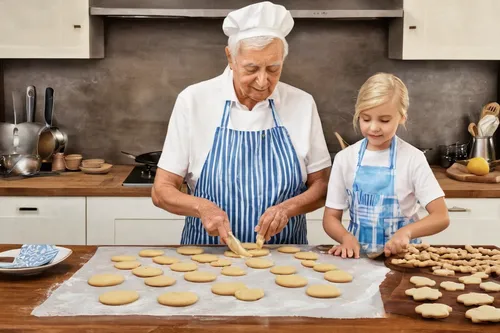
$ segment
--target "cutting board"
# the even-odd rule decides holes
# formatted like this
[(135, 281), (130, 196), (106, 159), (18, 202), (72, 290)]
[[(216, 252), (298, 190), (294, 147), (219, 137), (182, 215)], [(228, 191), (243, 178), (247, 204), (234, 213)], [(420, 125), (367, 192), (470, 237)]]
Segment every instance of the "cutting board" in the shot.
[[(385, 265), (393, 270), (387, 276), (385, 281), (381, 284), (380, 288), (384, 304), (385, 312), (410, 317), (419, 320), (438, 321), (467, 325), (472, 325), (471, 321), (465, 317), (465, 312), (475, 306), (468, 307), (456, 301), (459, 295), (471, 292), (486, 293), (494, 297), (495, 301), (492, 305), (496, 307), (500, 307), (500, 292), (486, 292), (477, 285), (466, 285), (465, 291), (447, 291), (439, 287), (439, 284), (444, 281), (448, 281), (459, 282), (458, 277), (471, 275), (467, 273), (458, 273), (454, 276), (446, 277), (442, 277), (432, 274), (432, 270), (428, 267), (424, 268), (406, 268), (390, 264), (391, 258), (385, 260)], [(429, 278), (437, 282), (434, 289), (438, 289), (442, 292), (443, 296), (436, 301), (416, 301), (411, 297), (406, 295), (404, 291), (416, 287), (409, 281), (412, 276), (421, 276)], [(449, 317), (444, 319), (425, 319), (415, 312), (415, 307), (424, 303), (443, 303), (451, 306), (453, 310)], [(500, 283), (500, 276), (491, 274), (490, 278), (483, 281), (490, 281)], [(486, 327), (500, 325), (499, 323), (484, 324)], [(485, 248), (498, 248), (494, 246), (483, 246)], [(447, 245), (447, 247), (460, 247)]]
[(487, 175), (483, 176), (477, 176), (472, 174), (468, 172), (466, 166), (461, 164), (455, 163), (451, 167), (446, 170), (447, 176), (451, 178), (456, 180), (468, 182), (491, 183), (500, 183), (500, 172), (497, 166), (497, 170), (491, 172)]

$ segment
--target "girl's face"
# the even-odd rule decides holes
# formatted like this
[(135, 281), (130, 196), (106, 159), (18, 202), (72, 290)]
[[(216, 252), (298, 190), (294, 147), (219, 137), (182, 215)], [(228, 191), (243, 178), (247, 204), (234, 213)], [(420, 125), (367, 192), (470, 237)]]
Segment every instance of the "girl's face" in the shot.
[(383, 150), (389, 148), (392, 139), (395, 135), (399, 125), (405, 122), (406, 118), (401, 116), (393, 102), (388, 102), (382, 105), (360, 112), (359, 123), (362, 134), (368, 141), (367, 150)]

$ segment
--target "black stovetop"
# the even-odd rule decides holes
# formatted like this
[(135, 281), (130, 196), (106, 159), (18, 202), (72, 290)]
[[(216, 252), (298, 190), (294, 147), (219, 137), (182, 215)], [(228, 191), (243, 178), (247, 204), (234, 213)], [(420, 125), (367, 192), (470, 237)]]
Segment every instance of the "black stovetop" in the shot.
[(155, 169), (147, 166), (135, 166), (127, 177), (122, 184), (122, 186), (139, 187), (150, 187), (154, 184)]

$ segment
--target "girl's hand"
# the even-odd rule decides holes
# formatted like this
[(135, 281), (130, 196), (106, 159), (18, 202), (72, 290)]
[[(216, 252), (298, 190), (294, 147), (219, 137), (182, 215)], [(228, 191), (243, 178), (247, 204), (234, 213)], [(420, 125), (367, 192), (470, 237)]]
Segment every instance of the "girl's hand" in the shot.
[(404, 252), (407, 248), (411, 239), (411, 233), (403, 229), (399, 229), (389, 241), (385, 244), (384, 251), (386, 257)]
[(341, 245), (334, 246), (327, 252), (336, 256), (340, 256), (343, 258), (359, 258), (360, 250), (360, 246), (358, 241), (352, 234), (348, 233), (342, 237)]

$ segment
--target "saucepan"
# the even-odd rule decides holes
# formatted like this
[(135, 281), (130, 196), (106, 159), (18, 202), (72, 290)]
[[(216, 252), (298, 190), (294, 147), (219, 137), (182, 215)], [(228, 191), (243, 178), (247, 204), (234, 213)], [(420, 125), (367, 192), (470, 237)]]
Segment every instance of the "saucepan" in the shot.
[(137, 156), (123, 151), (121, 151), (122, 153), (135, 160), (135, 162), (147, 165), (152, 167), (156, 167), (159, 160), (162, 152), (160, 151), (156, 151), (143, 154)]
[(59, 152), (63, 152), (67, 144), (68, 140), (67, 134), (63, 131), (57, 127), (52, 126), (52, 122), (54, 105), (54, 91), (52, 87), (47, 87), (45, 93), (45, 109), (44, 114), (46, 126), (48, 130), (40, 134), (40, 138), (38, 144), (38, 154), (44, 159), (48, 159), (55, 153)]

